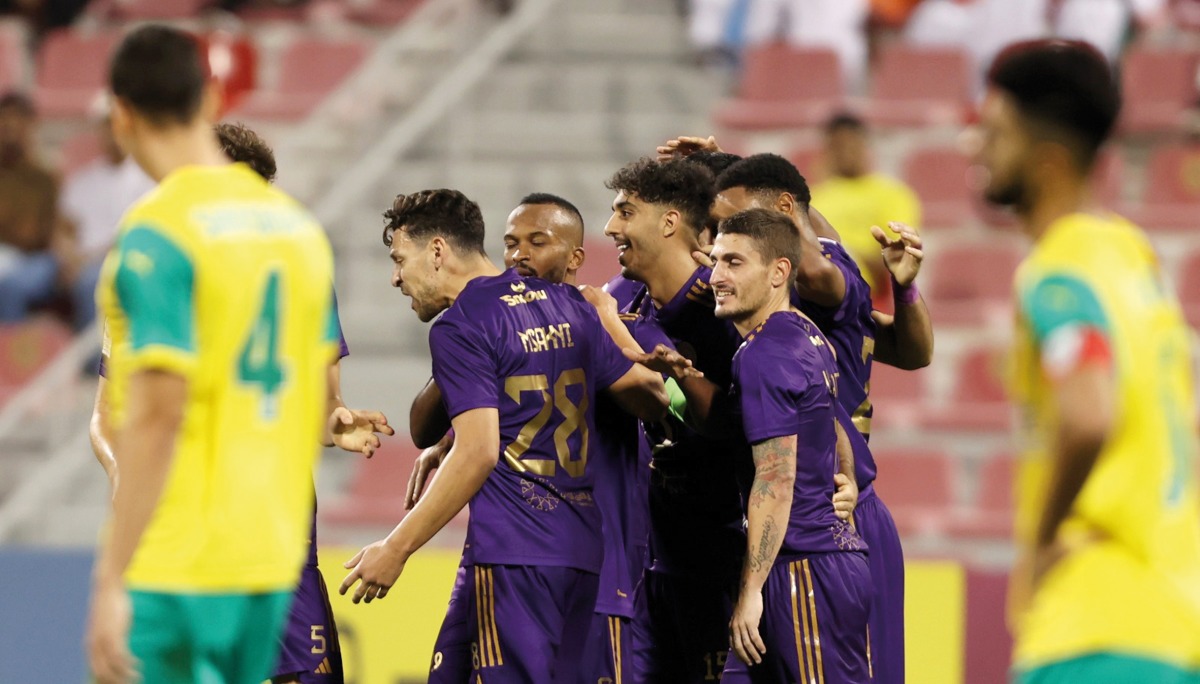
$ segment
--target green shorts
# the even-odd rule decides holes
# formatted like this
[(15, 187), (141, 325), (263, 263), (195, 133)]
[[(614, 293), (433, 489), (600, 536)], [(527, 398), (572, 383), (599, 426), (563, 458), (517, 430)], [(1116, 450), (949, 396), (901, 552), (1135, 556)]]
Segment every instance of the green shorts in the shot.
[(233, 684), (260, 682), (269, 678), (279, 652), (279, 641), (293, 596), (290, 591), (258, 594), (180, 594), (130, 591), (133, 615), (130, 637), (130, 651), (140, 662), (142, 681), (151, 684), (159, 682), (181, 683), (194, 682)]
[(1101, 653), (1053, 663), (1022, 672), (1014, 672), (1012, 680), (1014, 684), (1132, 684), (1136, 683), (1171, 684), (1200, 684), (1200, 672), (1184, 670), (1164, 662), (1124, 655)]

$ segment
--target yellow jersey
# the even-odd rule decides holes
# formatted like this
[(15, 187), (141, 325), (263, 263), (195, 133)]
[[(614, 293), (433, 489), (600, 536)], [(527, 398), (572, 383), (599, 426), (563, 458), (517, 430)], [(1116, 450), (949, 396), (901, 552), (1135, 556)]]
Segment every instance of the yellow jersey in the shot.
[(1047, 572), (1023, 614), (1016, 616), (1015, 664), (1018, 670), (1098, 652), (1127, 654), (1192, 667), (1200, 665), (1200, 515), (1194, 469), (1197, 445), (1190, 334), (1173, 294), (1163, 284), (1155, 254), (1141, 230), (1120, 218), (1075, 213), (1050, 226), (1017, 271), (1015, 287), (1018, 306), (1012, 389), (1022, 413), (1023, 451), (1016, 489), (1018, 543), (1030, 549), (1045, 502), (1056, 423), (1052, 378), (1061, 357), (1072, 353), (1071, 331), (1085, 329), (1106, 341), (1114, 382), (1116, 404), (1112, 431), (1057, 537), (1071, 551)]
[(908, 186), (898, 180), (876, 173), (854, 178), (832, 177), (812, 187), (812, 203), (839, 233), (844, 245), (861, 267), (863, 277), (874, 291), (880, 283), (875, 282), (883, 267), (880, 246), (869, 231), (875, 224), (894, 236), (888, 227), (888, 222), (897, 221), (920, 228), (921, 208), (918, 198)]
[(129, 588), (152, 591), (245, 593), (288, 589), (294, 585), (306, 552), (312, 506), (312, 471), (319, 453), (326, 392), (326, 370), (335, 355), (337, 335), (332, 303), (332, 254), (324, 231), (304, 208), (242, 164), (214, 167), (187, 167), (174, 172), (124, 216), (116, 246), (104, 263), (97, 296), (108, 330), (107, 397), (114, 431), (126, 420), (130, 376), (140, 371), (155, 369), (183, 376), (188, 381), (187, 402), (170, 470), (158, 505), (124, 577)]

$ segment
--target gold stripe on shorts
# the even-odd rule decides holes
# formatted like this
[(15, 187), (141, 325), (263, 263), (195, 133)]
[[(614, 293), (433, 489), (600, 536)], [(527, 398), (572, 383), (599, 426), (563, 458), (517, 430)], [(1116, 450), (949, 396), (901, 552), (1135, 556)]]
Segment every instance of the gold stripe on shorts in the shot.
[(806, 672), (811, 672), (812, 668), (811, 658), (806, 658), (806, 647), (808, 631), (807, 612), (801, 609), (805, 599), (801, 596), (797, 576), (797, 562), (791, 562), (789, 566), (789, 576), (791, 592), (793, 621), (798, 664), (801, 681), (809, 682)]
[(808, 606), (812, 617), (813, 635), (813, 649), (815, 650), (816, 662), (816, 672), (818, 684), (824, 684), (822, 654), (817, 612), (816, 607), (815, 588), (812, 583), (809, 559), (803, 559), (803, 564), (804, 580), (807, 587), (806, 593), (809, 597), (809, 601)]

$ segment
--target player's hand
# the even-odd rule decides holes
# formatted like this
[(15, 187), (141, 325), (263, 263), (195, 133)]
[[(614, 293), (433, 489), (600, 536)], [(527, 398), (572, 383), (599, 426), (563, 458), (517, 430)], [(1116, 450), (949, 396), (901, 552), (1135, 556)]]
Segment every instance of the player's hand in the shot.
[(440, 466), (453, 444), (453, 439), (445, 438), (437, 444), (422, 451), (416, 460), (408, 483), (405, 500), (405, 510), (411, 510), (420, 498), (426, 483), (432, 472)]
[(703, 377), (703, 373), (694, 367), (693, 362), (678, 352), (663, 344), (659, 344), (650, 353), (643, 353), (635, 349), (623, 348), (622, 351), (627, 358), (646, 367), (651, 370), (678, 380)]
[(857, 504), (859, 493), (857, 485), (854, 480), (841, 473), (837, 473), (834, 477), (834, 481), (836, 488), (832, 501), (836, 515), (840, 520), (853, 522), (852, 516)]
[(761, 663), (766, 651), (765, 645), (759, 633), (759, 627), (763, 612), (763, 599), (761, 590), (751, 592), (743, 589), (734, 610), (730, 625), (730, 646), (741, 660), (748, 665), (756, 665)]
[(355, 591), (352, 600), (356, 604), (364, 600), (369, 604), (374, 598), (383, 599), (399, 577), (408, 559), (403, 553), (398, 552), (388, 545), (387, 540), (381, 540), (365, 547), (343, 566), (352, 570), (340, 586), (339, 593), (344, 596), (357, 582), (361, 582)]
[(128, 646), (129, 632), (132, 615), (132, 607), (128, 593), (120, 583), (97, 584), (93, 592), (86, 641), (91, 670), (98, 684), (125, 684), (140, 681), (139, 663), (132, 655)]
[(715, 261), (710, 257), (713, 248), (714, 247), (710, 244), (693, 251), (691, 255), (695, 262), (702, 266), (713, 268), (715, 265)]
[(661, 162), (677, 157), (685, 157), (699, 151), (714, 152), (721, 152), (714, 135), (706, 138), (694, 136), (682, 136), (678, 138), (669, 140), (656, 148), (657, 160)]
[(881, 247), (884, 264), (896, 282), (902, 286), (910, 285), (918, 275), (924, 255), (922, 240), (917, 229), (898, 222), (889, 222), (889, 227), (899, 236), (895, 239), (890, 238), (885, 231), (877, 226), (870, 227), (872, 234)]
[(612, 295), (600, 288), (589, 285), (580, 285), (578, 288), (583, 297), (596, 309), (601, 318), (608, 317), (619, 317), (619, 312), (616, 299)]
[(361, 453), (369, 459), (381, 445), (379, 434), (390, 436), (395, 434), (394, 429), (388, 425), (386, 416), (379, 411), (352, 410), (345, 407), (338, 407), (331, 414), (328, 421), (328, 427), (332, 443), (345, 451)]

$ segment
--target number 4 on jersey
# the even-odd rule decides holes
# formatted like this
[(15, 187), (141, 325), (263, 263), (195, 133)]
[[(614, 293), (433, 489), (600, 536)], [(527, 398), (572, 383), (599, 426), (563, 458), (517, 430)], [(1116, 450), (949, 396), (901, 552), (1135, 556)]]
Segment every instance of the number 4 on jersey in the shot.
[(259, 312), (248, 337), (243, 345), (238, 364), (238, 378), (241, 383), (258, 387), (261, 394), (261, 414), (266, 419), (273, 418), (276, 412), (277, 394), (285, 379), (285, 372), (280, 362), (279, 353), (280, 294), (279, 273), (274, 271), (269, 274), (263, 292)]

